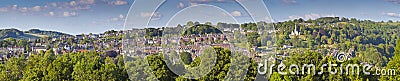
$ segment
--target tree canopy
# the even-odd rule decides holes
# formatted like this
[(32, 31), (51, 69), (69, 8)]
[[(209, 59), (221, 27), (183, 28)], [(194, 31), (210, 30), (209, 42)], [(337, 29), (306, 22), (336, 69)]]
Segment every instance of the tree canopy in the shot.
[(200, 25), (196, 25), (185, 30), (182, 35), (190, 35), (194, 34), (198, 35), (205, 34), (223, 34), (221, 33), (223, 32), (218, 29), (212, 26), (203, 24), (198, 24)]

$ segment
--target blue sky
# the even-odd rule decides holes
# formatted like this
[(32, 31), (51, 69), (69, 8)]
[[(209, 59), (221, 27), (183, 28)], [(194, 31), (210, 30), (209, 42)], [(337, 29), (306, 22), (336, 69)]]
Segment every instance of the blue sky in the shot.
[[(136, 11), (136, 13), (132, 12), (129, 15), (128, 12), (132, 4), (134, 4), (134, 0), (0, 0), (0, 28), (16, 28), (22, 30), (28, 30), (34, 28), (57, 31), (73, 34), (90, 33), (100, 33), (111, 29), (120, 30), (124, 29), (124, 23), (128, 14), (128, 20), (134, 24), (137, 22), (144, 22), (146, 21), (136, 18), (145, 18), (150, 16), (154, 16), (150, 20), (150, 26), (165, 26), (168, 21), (171, 20), (170, 25), (174, 25), (191, 19), (183, 19), (186, 17), (200, 19), (197, 21), (204, 22), (208, 21), (213, 23), (220, 22), (235, 22), (240, 23), (247, 22), (251, 22), (250, 14), (236, 2), (231, 0), (168, 0), (164, 3), (153, 13), (150, 11), (144, 12), (148, 7), (135, 8), (130, 11)], [(268, 19), (259, 17), (257, 14), (266, 14), (263, 16), (271, 16), (271, 19), (276, 22), (299, 18), (308, 19), (312, 19), (329, 16), (335, 16), (362, 19), (367, 19), (375, 21), (385, 21), (389, 20), (400, 21), (400, 0), (264, 0), (263, 2), (269, 10), (269, 13), (258, 12), (256, 11), (252, 13), (255, 20)], [(156, 2), (162, 0), (146, 0), (144, 4), (136, 4), (136, 6), (149, 6), (149, 4), (157, 5)], [(256, 5), (255, 0), (237, 0), (249, 5), (254, 4)], [(220, 8), (221, 9), (212, 9), (213, 6)], [(256, 8), (264, 8), (262, 7), (253, 7)], [(202, 6), (201, 4), (207, 4)], [(185, 11), (182, 9), (188, 9)]]

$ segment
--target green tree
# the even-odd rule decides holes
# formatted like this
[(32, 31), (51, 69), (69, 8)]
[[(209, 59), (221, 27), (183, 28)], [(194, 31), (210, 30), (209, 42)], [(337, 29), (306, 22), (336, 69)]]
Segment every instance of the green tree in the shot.
[(246, 37), (248, 41), (250, 44), (250, 45), (255, 46), (260, 46), (260, 42), (261, 43), (258, 39), (260, 36), (258, 33), (254, 32), (250, 32), (246, 34)]
[(117, 67), (117, 80), (120, 81), (124, 81), (129, 80), (129, 78), (125, 65), (125, 63), (123, 55), (118, 55), (116, 59), (117, 59), (116, 65)]
[(194, 23), (192, 21), (188, 21), (190, 22), (187, 22), (186, 26), (190, 26), (188, 27), (194, 26)]
[(396, 75), (387, 75), (381, 76), (380, 80), (393, 81), (399, 81), (400, 79), (400, 75), (398, 75), (400, 73), (397, 71), (400, 71), (400, 63), (399, 65), (400, 61), (400, 40), (397, 40), (396, 45), (396, 46), (393, 58), (389, 61), (385, 69), (394, 69), (396, 73), (395, 73)]
[(73, 70), (72, 76), (74, 80), (81, 80), (79, 81), (86, 80), (100, 80), (102, 79), (100, 75), (101, 75), (101, 72), (98, 70), (101, 68), (101, 64), (102, 62), (101, 58), (99, 54), (95, 52), (84, 52), (83, 55), (84, 57), (82, 59), (78, 60), (76, 64), (74, 65)]
[[(126, 67), (127, 73), (131, 74), (129, 76), (129, 77), (131, 80), (138, 81), (143, 81), (147, 80), (148, 81), (152, 81), (157, 80), (156, 76), (153, 76), (153, 73), (152, 69), (146, 61), (147, 61), (146, 59), (139, 57), (128, 57), (124, 58), (126, 59)], [(152, 57), (154, 56), (149, 56)]]
[(17, 57), (11, 57), (13, 58), (9, 58), (4, 64), (0, 64), (0, 78), (5, 81), (15, 81), (20, 80), (23, 76), (23, 72), (22, 72), (25, 66), (24, 61), (25, 63), (25, 61), (24, 57), (19, 58)]
[(109, 57), (108, 56), (105, 60), (105, 63), (101, 65), (100, 71), (101, 73), (101, 79), (102, 81), (109, 80), (114, 81), (118, 79), (118, 69), (116, 65), (114, 63), (113, 59)]
[(182, 52), (180, 55), (181, 60), (184, 64), (189, 65), (192, 61), (192, 55), (190, 53), (186, 52)]
[(64, 54), (64, 55), (57, 57), (47, 68), (47, 70), (48, 74), (44, 76), (45, 80), (73, 80), (72, 77), (73, 68), (74, 64), (73, 64), (71, 59), (70, 54)]
[(42, 65), (45, 65), (41, 63), (43, 59), (42, 58), (41, 54), (35, 55), (37, 54), (32, 54), (34, 55), (30, 55), (30, 56), (27, 61), (26, 63), (25, 61), (26, 66), (23, 72), (23, 76), (24, 75), (22, 80), (29, 81), (34, 80), (39, 81), (37, 80), (42, 80), (42, 79), (44, 76), (45, 75), (43, 70), (45, 70)]

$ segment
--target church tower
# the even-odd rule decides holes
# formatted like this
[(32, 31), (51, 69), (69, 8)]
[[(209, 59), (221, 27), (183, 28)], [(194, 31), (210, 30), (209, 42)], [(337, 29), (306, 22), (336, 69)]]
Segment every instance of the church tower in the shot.
[(297, 35), (295, 36), (300, 35), (300, 30), (297, 25), (298, 24), (295, 24), (294, 29), (291, 34), (292, 35)]

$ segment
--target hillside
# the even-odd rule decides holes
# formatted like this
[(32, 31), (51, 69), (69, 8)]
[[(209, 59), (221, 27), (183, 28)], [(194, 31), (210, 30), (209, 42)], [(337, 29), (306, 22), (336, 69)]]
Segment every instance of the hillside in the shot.
[(36, 29), (32, 29), (28, 31), (21, 31), (17, 29), (0, 29), (0, 40), (6, 39), (7, 38), (24, 39), (35, 39), (43, 37), (48, 37), (52, 38), (53, 37), (57, 37), (65, 35), (68, 36), (73, 36), (68, 34), (52, 31), (44, 31)]
[(64, 35), (67, 36), (73, 36), (71, 35), (59, 32), (53, 31), (45, 31), (37, 29), (32, 29), (30, 30), (25, 32), (25, 33), (29, 33), (29, 34), (41, 37), (47, 37), (45, 36), (50, 37), (52, 38), (53, 37), (59, 37)]
[(218, 29), (214, 27), (208, 25), (204, 25), (200, 24), (202, 25), (196, 25), (187, 29), (187, 30), (183, 32), (183, 35), (199, 34), (209, 34), (213, 33), (216, 34), (220, 34), (223, 32)]
[(7, 38), (14, 38), (19, 39), (34, 38), (39, 38), (39, 37), (27, 34), (26, 34), (23, 32), (19, 30), (15, 29), (1, 29), (0, 32), (0, 38), (1, 40)]

